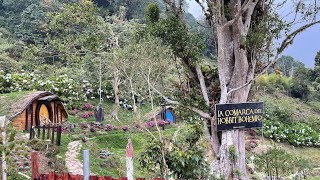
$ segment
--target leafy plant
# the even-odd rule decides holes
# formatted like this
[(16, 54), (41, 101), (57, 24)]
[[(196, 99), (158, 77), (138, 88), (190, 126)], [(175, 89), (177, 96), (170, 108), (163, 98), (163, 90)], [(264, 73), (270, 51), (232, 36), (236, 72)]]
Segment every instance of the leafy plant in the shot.
[(267, 152), (261, 154), (256, 156), (255, 160), (255, 164), (256, 164), (258, 169), (265, 172), (268, 176), (269, 177), (271, 177), (275, 176), (278, 180), (281, 176), (286, 176), (295, 171), (296, 170), (301, 171), (306, 169), (309, 165), (308, 161), (296, 158), (279, 147), (274, 146), (270, 148), (269, 148)]
[(154, 172), (159, 175), (163, 176), (166, 166), (169, 168), (173, 176), (177, 178), (192, 179), (199, 179), (206, 178), (208, 173), (208, 164), (205, 158), (205, 149), (201, 141), (201, 137), (203, 133), (199, 124), (193, 126), (189, 126), (185, 131), (181, 132), (175, 140), (171, 141), (165, 138), (163, 142), (156, 140), (151, 140), (148, 145), (145, 149), (140, 155), (139, 159), (141, 167), (143, 167), (150, 171)]

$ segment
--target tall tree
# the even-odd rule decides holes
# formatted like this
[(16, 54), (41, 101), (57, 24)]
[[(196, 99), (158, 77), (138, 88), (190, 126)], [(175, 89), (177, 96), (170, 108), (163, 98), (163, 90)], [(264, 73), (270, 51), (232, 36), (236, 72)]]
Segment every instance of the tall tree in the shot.
[(278, 61), (277, 60), (276, 66), (274, 70), (280, 70), (284, 76), (288, 77), (292, 77), (295, 71), (302, 63), (295, 60), (293, 57), (289, 56), (281, 56)]
[[(216, 41), (218, 69), (221, 94), (219, 103), (239, 103), (247, 101), (250, 89), (252, 84), (257, 77), (266, 72), (269, 67), (273, 65), (286, 47), (292, 42), (296, 35), (313, 25), (320, 22), (315, 18), (318, 12), (317, 1), (309, 3), (304, 1), (299, 1), (296, 5), (294, 14), (310, 21), (295, 30), (291, 30), (296, 18), (291, 22), (285, 22), (277, 12), (277, 8), (285, 5), (286, 1), (282, 2), (278, 5), (275, 1), (243, 0), (236, 0), (232, 1), (222, 0), (195, 0), (201, 7), (206, 17), (208, 25), (211, 27), (213, 37)], [(216, 159), (212, 164), (212, 169), (226, 179), (248, 179), (245, 160), (245, 155), (244, 130), (232, 130), (222, 132), (221, 141), (218, 141), (217, 132), (213, 129), (211, 138), (212, 150), (215, 155)], [(171, 7), (172, 12), (182, 21), (184, 21), (183, 12), (183, 1), (167, 0), (163, 0), (167, 5)], [(208, 89), (202, 82), (204, 78), (200, 71), (197, 72), (203, 98), (208, 106)], [(284, 39), (276, 49), (272, 50), (273, 43), (274, 38), (279, 38), (282, 31), (286, 29)], [(212, 115), (203, 113), (203, 111), (197, 110), (205, 118), (211, 117), (211, 121), (215, 121)], [(229, 158), (232, 150), (235, 158)], [(193, 68), (199, 66), (194, 63)]]

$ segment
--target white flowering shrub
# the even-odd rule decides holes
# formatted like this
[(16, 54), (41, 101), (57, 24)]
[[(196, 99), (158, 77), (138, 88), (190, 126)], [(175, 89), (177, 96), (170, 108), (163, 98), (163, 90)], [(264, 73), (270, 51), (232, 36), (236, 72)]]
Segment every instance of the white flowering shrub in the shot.
[(87, 101), (88, 97), (92, 99), (98, 96), (98, 89), (94, 86), (87, 80), (83, 80), (81, 81), (70, 78), (65, 73), (65, 75), (46, 77), (33, 73), (27, 73), (23, 72), (15, 74), (6, 74), (2, 71), (0, 71), (0, 93), (7, 93), (21, 91), (40, 90), (45, 91), (49, 91), (57, 95), (64, 100), (69, 108), (80, 108), (84, 101)]
[(295, 146), (309, 146), (320, 147), (320, 132), (312, 128), (308, 125), (304, 123), (301, 123), (290, 126), (281, 122), (277, 121), (273, 121), (269, 119), (268, 119), (264, 121), (264, 134), (265, 136), (278, 142), (287, 142)]

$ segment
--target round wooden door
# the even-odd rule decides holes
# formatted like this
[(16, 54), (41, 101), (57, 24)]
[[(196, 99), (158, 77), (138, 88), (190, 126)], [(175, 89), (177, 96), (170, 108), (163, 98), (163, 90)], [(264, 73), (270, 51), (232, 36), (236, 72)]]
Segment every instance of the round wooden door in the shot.
[(40, 124), (47, 124), (50, 118), (49, 113), (49, 111), (46, 105), (44, 104), (43, 104), (40, 106), (39, 115)]

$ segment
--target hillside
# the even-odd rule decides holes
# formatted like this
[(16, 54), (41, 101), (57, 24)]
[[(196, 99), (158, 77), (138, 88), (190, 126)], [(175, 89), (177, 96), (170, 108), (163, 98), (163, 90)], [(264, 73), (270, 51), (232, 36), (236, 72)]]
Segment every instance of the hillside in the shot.
[[(290, 56), (281, 56), (300, 34), (320, 23), (315, 17), (319, 16), (320, 3), (314, 1), (231, 1), (193, 0), (205, 18), (197, 19), (187, 12), (190, 8), (185, 0), (35, 0), (0, 0), (0, 116), (17, 114), (15, 110), (24, 110), (16, 120), (10, 119), (13, 123), (0, 129), (8, 134), (1, 133), (3, 156), (7, 155), (7, 174), (0, 170), (0, 174), (14, 180), (31, 175), (30, 151), (38, 151), (40, 165), (39, 172), (47, 174), (52, 171), (83, 175), (82, 151), (88, 149), (90, 153), (91, 174), (119, 177), (126, 175), (125, 153), (128, 142), (133, 142), (135, 176), (150, 179), (156, 177), (168, 179), (267, 179), (290, 177), (297, 179), (307, 176), (317, 179), (320, 141), (320, 51), (314, 55), (314, 68), (309, 68)], [(26, 99), (34, 97), (28, 93), (35, 91), (48, 92), (53, 95), (35, 98), (31, 107)], [(295, 9), (294, 14), (284, 15), (288, 7)], [(246, 103), (245, 102), (264, 102), (264, 110), (261, 103)]]

